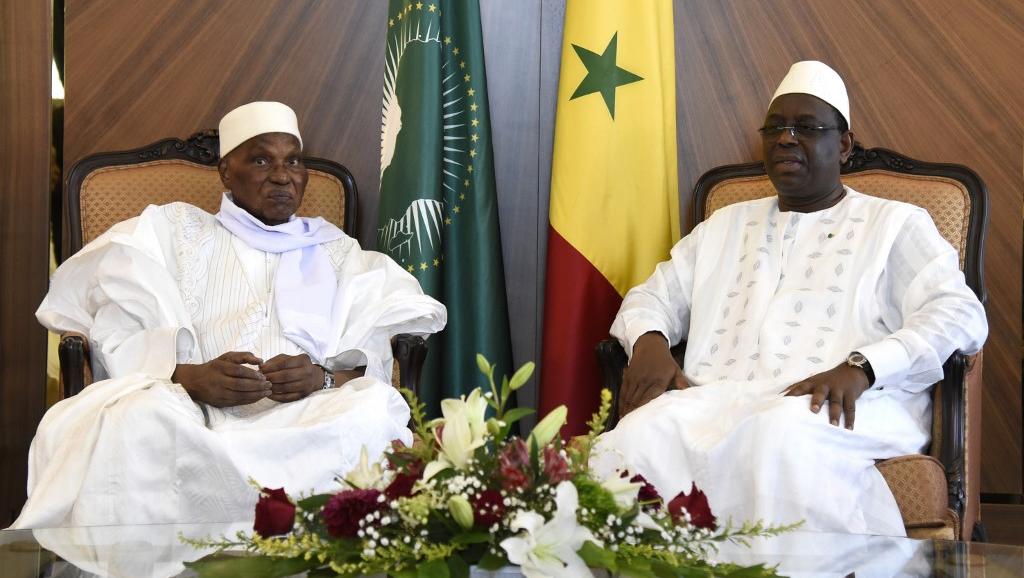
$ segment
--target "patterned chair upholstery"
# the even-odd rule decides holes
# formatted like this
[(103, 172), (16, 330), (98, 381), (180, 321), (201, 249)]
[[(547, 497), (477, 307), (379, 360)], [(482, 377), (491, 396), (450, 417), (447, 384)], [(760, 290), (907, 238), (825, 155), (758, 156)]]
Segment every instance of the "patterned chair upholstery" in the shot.
[[(900, 456), (876, 464), (889, 485), (902, 514), (908, 535), (913, 538), (971, 539), (984, 533), (980, 523), (980, 430), (982, 353), (967, 357), (957, 351), (944, 365), (944, 378), (934, 389), (932, 440), (927, 454)], [(972, 171), (964, 166), (917, 161), (885, 149), (865, 149), (857, 144), (843, 171), (842, 182), (864, 194), (911, 203), (926, 209), (944, 238), (958, 251), (967, 283), (984, 304), (986, 297), (983, 279), (983, 245), (987, 219), (987, 193), (983, 181)], [(776, 195), (761, 162), (718, 167), (702, 175), (694, 189), (693, 226), (702, 221), (718, 209), (733, 203)], [(625, 353), (615, 340), (604, 340), (597, 348), (606, 386), (617, 392), (626, 362)], [(673, 355), (682, 366), (685, 342), (673, 347)]]
[[(69, 172), (66, 202), (68, 240), (63, 255), (65, 259), (96, 238), (116, 223), (140, 214), (147, 205), (184, 201), (211, 213), (218, 212), (223, 189), (217, 169), (219, 143), (216, 131), (205, 131), (194, 135), (186, 141), (166, 139), (135, 150), (98, 154), (82, 159)], [(357, 189), (353, 176), (344, 166), (329, 160), (306, 157), (305, 163), (309, 171), (309, 179), (298, 215), (322, 217), (353, 235), (357, 225)], [(63, 396), (73, 396), (92, 381), (87, 340), (82, 335), (68, 333), (61, 336), (59, 350)], [(419, 336), (399, 335), (393, 339), (395, 366), (392, 383), (418, 391), (419, 374), (426, 352), (426, 341)]]

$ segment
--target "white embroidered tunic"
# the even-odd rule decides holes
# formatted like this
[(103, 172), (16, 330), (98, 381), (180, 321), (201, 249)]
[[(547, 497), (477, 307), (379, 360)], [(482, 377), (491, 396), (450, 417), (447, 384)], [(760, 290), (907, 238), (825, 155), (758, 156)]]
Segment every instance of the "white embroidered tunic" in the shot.
[(203, 363), (228, 351), (249, 351), (266, 360), (278, 354), (297, 354), (302, 351), (282, 334), (272, 292), (279, 256), (247, 247), (208, 214), (187, 204), (147, 207), (140, 217), (118, 224), (59, 268), (37, 316), (51, 331), (78, 331), (90, 337), (96, 381), (82, 392), (53, 406), (43, 418), (29, 453), (29, 499), (14, 527), (251, 520), (256, 494), (247, 480), (251, 477), (268, 487), (284, 487), (291, 495), (336, 489), (335, 477), (354, 467), (364, 444), (372, 456), (379, 455), (394, 438), (411, 443), (406, 402), (390, 384), (392, 362), (389, 338), (398, 333), (433, 334), (445, 326), (445, 307), (423, 294), (415, 280), (385, 255), (360, 249), (349, 237), (323, 244), (339, 280), (331, 309), (332, 334), (324, 363), (334, 370), (366, 365), (366, 376), (288, 404), (265, 399), (251, 405), (222, 409), (198, 405), (170, 378), (177, 363)]
[[(720, 512), (737, 520), (763, 517), (776, 524), (804, 519), (810, 529), (901, 534), (904, 528), (892, 497), (872, 461), (919, 451), (927, 445), (930, 423), (928, 388), (942, 377), (942, 364), (953, 351), (977, 352), (988, 333), (984, 310), (963, 280), (956, 251), (939, 235), (927, 213), (916, 206), (865, 196), (847, 187), (845, 197), (833, 207), (813, 213), (781, 212), (775, 197), (733, 205), (719, 210), (673, 248), (671, 260), (660, 264), (649, 280), (628, 292), (611, 329), (631, 356), (633, 343), (647, 331), (661, 331), (672, 344), (687, 339), (684, 373), (692, 388), (667, 393), (627, 416), (603, 443), (670, 496), (697, 481)], [(809, 412), (809, 397), (783, 398), (780, 391), (796, 382), (839, 365), (855, 350), (868, 357), (877, 381), (859, 400), (854, 432), (828, 424), (827, 409), (816, 415)]]

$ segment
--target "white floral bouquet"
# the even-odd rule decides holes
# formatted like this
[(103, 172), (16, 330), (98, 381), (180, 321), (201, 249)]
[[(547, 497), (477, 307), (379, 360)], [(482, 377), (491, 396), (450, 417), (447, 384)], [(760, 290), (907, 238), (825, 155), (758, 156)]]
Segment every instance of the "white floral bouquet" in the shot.
[[(704, 494), (695, 486), (666, 503), (643, 477), (622, 471), (600, 480), (589, 467), (590, 451), (608, 419), (612, 395), (603, 390), (600, 408), (589, 423), (590, 432), (565, 445), (558, 434), (568, 413), (563, 405), (542, 418), (526, 439), (509, 435), (514, 423), (533, 411), (525, 408), (505, 409), (511, 394), (528, 380), (535, 366), (529, 362), (497, 386), (493, 378), (494, 366), (478, 355), (478, 365), (490, 384), (486, 394), (475, 388), (467, 397), (442, 400), (442, 418), (427, 421), (423, 405), (411, 391), (403, 391), (411, 407), (415, 442), (411, 448), (396, 443), (381, 463), (370, 463), (364, 449), (359, 466), (342, 478), (339, 492), (291, 499), (283, 490), (262, 488), (252, 534), (240, 533), (235, 539), (183, 540), (199, 548), (216, 548), (217, 552), (188, 565), (202, 577), (236, 576), (281, 577), (307, 572), (310, 577), (386, 574), (396, 578), (468, 578), (471, 566), (492, 571), (514, 563), (526, 577), (592, 577), (592, 568), (640, 578), (676, 578), (700, 576), (776, 576), (773, 568), (715, 564), (707, 560), (717, 543), (778, 534), (792, 527), (768, 527), (759, 522), (720, 529)], [(226, 551), (242, 549), (249, 555), (240, 556)]]

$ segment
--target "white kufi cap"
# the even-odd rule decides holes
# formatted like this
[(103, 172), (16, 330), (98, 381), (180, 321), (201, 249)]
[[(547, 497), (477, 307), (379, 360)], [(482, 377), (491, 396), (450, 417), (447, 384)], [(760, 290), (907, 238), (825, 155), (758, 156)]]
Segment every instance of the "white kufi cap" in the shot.
[(249, 139), (262, 134), (273, 133), (284, 133), (294, 135), (299, 141), (300, 150), (302, 146), (302, 138), (299, 132), (296, 114), (289, 106), (278, 102), (258, 101), (240, 106), (227, 113), (221, 120), (219, 126), (220, 156), (224, 157), (237, 147)]
[(795, 93), (808, 94), (816, 97), (836, 108), (845, 119), (848, 126), (852, 126), (850, 119), (849, 100), (844, 82), (837, 72), (824, 63), (816, 61), (802, 61), (793, 64), (772, 97), (772, 101), (782, 95)]

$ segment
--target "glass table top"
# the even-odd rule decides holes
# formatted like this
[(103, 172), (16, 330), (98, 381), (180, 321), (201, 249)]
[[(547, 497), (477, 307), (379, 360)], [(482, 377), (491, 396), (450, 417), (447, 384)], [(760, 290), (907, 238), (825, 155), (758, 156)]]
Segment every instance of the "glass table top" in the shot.
[[(1024, 548), (1004, 545), (939, 541), (873, 536), (794, 532), (780, 537), (756, 540), (747, 547), (731, 544), (722, 547), (715, 559), (747, 565), (761, 563), (778, 566), (781, 574), (794, 577), (872, 577), (983, 576), (993, 578), (1024, 576)], [(0, 578), (81, 578), (102, 577), (125, 578), (152, 577), (161, 578), (195, 576), (183, 564), (207, 554), (179, 542), (179, 534), (194, 538), (232, 536), (238, 531), (251, 529), (251, 523), (230, 524), (119, 526), (0, 531)], [(473, 572), (479, 578), (508, 578), (519, 575), (514, 569), (497, 573)]]

